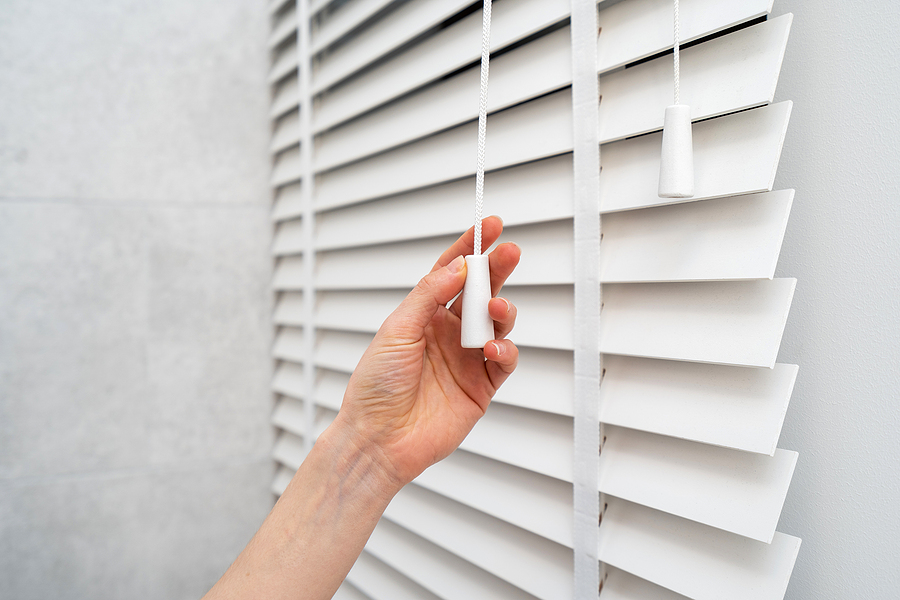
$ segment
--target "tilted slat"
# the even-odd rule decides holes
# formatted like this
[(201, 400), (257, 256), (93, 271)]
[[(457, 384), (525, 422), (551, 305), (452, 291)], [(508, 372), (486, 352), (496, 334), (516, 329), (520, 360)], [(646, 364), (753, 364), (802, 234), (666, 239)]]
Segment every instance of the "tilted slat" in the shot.
[[(318, 133), (411, 91), (478, 60), (480, 55), (481, 14), (476, 12), (433, 35), (420, 43), (330, 92), (326, 101), (313, 116), (313, 130)], [(495, 51), (541, 30), (566, 18), (571, 8), (567, 0), (519, 0), (515, 2), (500, 1), (492, 10), (491, 49)], [(325, 78), (323, 65), (322, 75), (316, 77), (313, 88), (317, 93), (338, 79), (332, 76)], [(365, 58), (372, 61), (376, 56), (370, 53)]]
[[(320, 175), (317, 179), (315, 204), (318, 209), (332, 208), (472, 175), (475, 167), (473, 143), (477, 136), (477, 123), (472, 122), (386, 153)], [(492, 169), (572, 151), (572, 127), (571, 94), (569, 90), (563, 90), (493, 115), (491, 121), (491, 143), (486, 152), (486, 169)]]
[[(560, 415), (573, 416), (574, 407), (574, 372), (572, 352), (556, 350), (520, 347), (517, 369), (496, 393), (493, 402), (507, 404)], [(515, 340), (515, 329), (510, 338)]]
[(279, 496), (282, 494), (293, 477), (295, 473), (296, 469), (291, 469), (282, 465), (278, 465), (278, 466), (271, 488), (272, 493)]
[(274, 26), (267, 42), (269, 48), (274, 48), (296, 33), (297, 29), (298, 21), (295, 2), (291, 2), (282, 13), (278, 15), (276, 24)]
[(300, 133), (299, 110), (293, 110), (278, 118), (270, 145), (270, 152), (277, 153), (300, 143)]
[(318, 330), (316, 336), (316, 350), (314, 359), (317, 365), (332, 370), (350, 373), (354, 370), (362, 355), (372, 340), (373, 334), (350, 333), (326, 330)]
[(297, 434), (302, 435), (305, 422), (305, 413), (302, 401), (295, 399), (286, 397), (282, 397), (278, 401), (272, 415), (272, 423), (283, 429)]
[[(458, 234), (471, 226), (472, 216), (459, 208), (472, 201), (475, 185), (473, 177), (374, 201), (321, 213), (317, 217), (317, 248), (326, 249), (397, 241), (418, 238)], [(489, 173), (488, 202), (486, 210), (503, 217), (507, 226), (572, 217), (572, 154), (568, 154)]]
[(604, 284), (600, 328), (601, 353), (760, 367), (774, 367), (796, 282), (793, 278), (742, 282)]
[[(694, 124), (692, 132), (693, 141), (695, 194), (691, 200), (766, 191), (771, 191), (792, 106), (790, 102), (782, 102), (768, 106)], [(607, 144), (602, 147), (603, 166), (600, 176), (600, 200), (602, 213), (673, 203), (673, 199), (662, 199), (657, 196), (661, 140), (661, 132)]]
[[(345, 125), (327, 132), (317, 139), (314, 163), (316, 171), (328, 169), (477, 118), (479, 77), (478, 68), (471, 68), (448, 79), (429, 86)], [(564, 27), (492, 59), (488, 111), (492, 112), (571, 84), (571, 43), (569, 27)], [(622, 64), (657, 52), (672, 44), (671, 7), (665, 0), (654, 0), (650, 3), (630, 0), (601, 11), (600, 72), (605, 72)], [(682, 8), (682, 33), (685, 40), (719, 30), (764, 13), (772, 0), (749, 2), (705, 0), (691, 3)], [(759, 103), (767, 95), (756, 93), (749, 101), (744, 93), (736, 105)], [(605, 61), (612, 48), (619, 63), (613, 64)], [(714, 111), (702, 109), (697, 114), (712, 115)], [(655, 31), (663, 35), (647, 36), (646, 31)], [(694, 73), (695, 69), (686, 69), (685, 74)], [(662, 118), (662, 110), (654, 117)]]
[(431, 591), (438, 594), (444, 600), (534, 600), (534, 596), (527, 593), (448, 551), (410, 532), (386, 519), (382, 519), (372, 534), (366, 546), (366, 551)]
[(273, 93), (273, 98), (269, 113), (270, 119), (276, 119), (288, 112), (296, 109), (299, 105), (299, 84), (296, 72), (292, 72), (290, 75), (279, 81)]
[(279, 256), (300, 253), (304, 247), (304, 234), (302, 220), (296, 219), (279, 223), (276, 227), (273, 243), (272, 252), (274, 255)]
[(288, 3), (294, 4), (296, 0), (269, 0), (266, 10), (272, 15), (274, 15), (280, 11), (288, 5)]
[(300, 153), (299, 147), (291, 147), (276, 155), (270, 182), (273, 187), (276, 187), (300, 180), (302, 176)]
[(306, 456), (303, 440), (299, 435), (286, 431), (282, 431), (275, 443), (272, 454), (274, 459), (280, 463), (290, 468), (295, 470), (299, 468)]
[(312, 83), (312, 94), (318, 94), (413, 39), (455, 14), (470, 3), (466, 0), (434, 0), (427, 2), (408, 2), (360, 32), (354, 38), (324, 57), (314, 69)]
[(302, 326), (304, 322), (303, 301), (302, 294), (297, 292), (282, 292), (277, 301), (273, 316), (273, 323), (280, 325), (287, 325)]
[(609, 565), (605, 565), (606, 576), (604, 580), (599, 600), (687, 600), (686, 597), (652, 583)]
[[(673, 47), (672, 4), (671, 0), (629, 0), (613, 4), (607, 8), (601, 3), (598, 21), (600, 31), (597, 40), (597, 52), (599, 68), (602, 73)], [(773, 0), (694, 0), (684, 2), (680, 7), (680, 39), (682, 44), (766, 14), (771, 11)]]
[(518, 313), (515, 327), (511, 336), (518, 344), (535, 347), (568, 350), (573, 349), (574, 313), (574, 294), (572, 286), (568, 285), (524, 286), (506, 286), (500, 293), (516, 305)]
[[(791, 14), (780, 17), (684, 50), (681, 55), (680, 102), (690, 105), (693, 119), (705, 118), (768, 103), (773, 99), (791, 23)], [(601, 142), (606, 142), (662, 128), (665, 107), (672, 104), (672, 58), (665, 56), (635, 67), (618, 71), (601, 79), (599, 86), (602, 99), (599, 109)]]
[(347, 581), (345, 580), (340, 586), (332, 598), (332, 600), (373, 600), (371, 598)]
[(338, 411), (341, 406), (345, 389), (349, 380), (349, 374), (323, 369), (318, 369), (315, 390), (315, 400), (318, 405), (329, 408), (334, 411)]
[(572, 486), (568, 483), (470, 453), (459, 449), (445, 459), (426, 470), (414, 482), (420, 486), (563, 545), (572, 547)]
[(773, 277), (794, 195), (793, 190), (772, 192), (614, 213), (604, 216), (600, 261), (600, 276), (603, 283), (654, 281), (752, 279)]
[(600, 491), (621, 498), (767, 543), (772, 540), (796, 463), (797, 453), (778, 449), (772, 456), (713, 446), (609, 425), (605, 429), (605, 438), (600, 457)]
[(273, 391), (299, 399), (303, 399), (305, 382), (304, 374), (304, 370), (301, 365), (288, 362), (281, 362), (277, 367), (273, 378), (272, 387)]
[(608, 498), (608, 507), (603, 517), (600, 529), (599, 560), (696, 600), (779, 600), (783, 598), (801, 540), (777, 532), (770, 545), (615, 498)]
[(310, 8), (311, 16), (316, 16), (324, 9), (330, 5), (335, 3), (338, 0), (310, 0)]
[(375, 333), (385, 319), (399, 304), (406, 296), (409, 290), (372, 290), (350, 291), (325, 291), (317, 293), (315, 321), (317, 326), (333, 329)]
[(299, 290), (303, 290), (303, 271), (304, 269), (302, 256), (286, 256), (278, 259), (273, 277), (272, 288), (277, 291)]
[(570, 600), (572, 596), (572, 550), (417, 486), (407, 486), (396, 495), (384, 514), (386, 518), (453, 553), (485, 569), (542, 600)]
[(318, 28), (313, 31), (311, 53), (314, 55), (361, 25), (395, 0), (358, 0), (343, 5)]
[(603, 363), (604, 374), (600, 389), (600, 422), (752, 452), (774, 455), (798, 369), (795, 365), (776, 364), (773, 370), (605, 355)]
[(460, 446), (464, 450), (565, 481), (572, 481), (572, 418), (565, 416), (545, 413), (497, 403), (491, 405)]
[(272, 211), (272, 220), (277, 222), (290, 219), (299, 218), (303, 211), (301, 182), (292, 184), (281, 187), (276, 190), (275, 199)]
[(345, 579), (373, 600), (440, 600), (440, 598), (367, 552), (362, 552)]
[(297, 362), (302, 362), (304, 359), (304, 339), (303, 332), (300, 328), (292, 327), (282, 327), (276, 335), (272, 353), (275, 358)]
[(298, 66), (298, 52), (296, 40), (286, 44), (277, 50), (268, 77), (268, 83), (274, 84), (290, 75), (296, 73)]

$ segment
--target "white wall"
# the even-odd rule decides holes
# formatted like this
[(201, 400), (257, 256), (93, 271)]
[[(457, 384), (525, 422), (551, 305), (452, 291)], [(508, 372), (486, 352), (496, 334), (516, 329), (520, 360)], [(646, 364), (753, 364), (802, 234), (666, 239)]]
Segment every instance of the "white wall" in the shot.
[(900, 9), (890, 0), (870, 2), (776, 0), (776, 13), (794, 12), (795, 19), (776, 99), (795, 102), (776, 187), (797, 189), (797, 193), (780, 263), (779, 276), (798, 277), (798, 287), (779, 360), (800, 364), (800, 373), (779, 446), (800, 451), (800, 458), (779, 529), (804, 538), (787, 598), (809, 600), (832, 598), (871, 600), (896, 598), (900, 587), (897, 564), (900, 553), (900, 406), (897, 391), (900, 386), (900, 234), (900, 132), (896, 100), (900, 87), (900, 67), (896, 39), (900, 24)]
[(165, 0), (157, 3), (132, 0), (3, 0), (0, 4), (0, 598), (197, 598), (214, 582), (253, 533), (271, 505), (269, 313), (269, 226), (266, 17), (262, 0)]

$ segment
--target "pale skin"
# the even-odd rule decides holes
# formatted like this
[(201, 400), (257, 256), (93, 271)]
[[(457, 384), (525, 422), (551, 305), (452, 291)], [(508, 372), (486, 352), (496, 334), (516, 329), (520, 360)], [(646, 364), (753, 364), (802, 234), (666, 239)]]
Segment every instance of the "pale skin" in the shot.
[[(495, 339), (482, 350), (460, 348), (460, 303), (445, 307), (461, 291), (467, 274), (463, 256), (473, 252), (473, 232), (471, 228), (443, 253), (433, 268), (382, 325), (351, 377), (337, 419), (322, 434), (253, 539), (204, 599), (325, 600), (331, 598), (356, 560), (393, 495), (427, 468), (453, 452), (483, 415), (496, 391), (517, 366), (518, 350), (506, 337), (515, 324), (516, 307), (496, 295), (519, 261), (520, 249), (513, 243), (500, 244), (490, 255), (492, 297), (488, 310), (495, 323)], [(502, 221), (496, 216), (483, 220), (484, 247), (495, 243), (502, 230)]]

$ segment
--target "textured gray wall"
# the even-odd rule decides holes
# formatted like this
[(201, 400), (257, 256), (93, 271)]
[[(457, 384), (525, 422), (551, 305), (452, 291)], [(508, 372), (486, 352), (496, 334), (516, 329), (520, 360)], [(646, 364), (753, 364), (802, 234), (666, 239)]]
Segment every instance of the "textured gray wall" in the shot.
[(270, 508), (270, 329), (267, 125), (267, 24), (263, 0), (165, 0), (157, 3), (131, 0), (0, 0), (0, 598), (188, 598), (201, 596), (245, 544)]
[(870, 2), (775, 0), (777, 14), (794, 12), (794, 23), (776, 99), (795, 101), (776, 184), (780, 188), (797, 188), (778, 275), (798, 277), (798, 286), (779, 361), (800, 364), (798, 380), (779, 446), (801, 452), (779, 529), (804, 539), (787, 597), (792, 600), (846, 599), (883, 600), (897, 598), (900, 580), (896, 563), (900, 554), (900, 441), (900, 404), (897, 400), (900, 387), (900, 170), (899, 129), (896, 98), (900, 88), (900, 59), (895, 38), (900, 27), (900, 8), (890, 0)]

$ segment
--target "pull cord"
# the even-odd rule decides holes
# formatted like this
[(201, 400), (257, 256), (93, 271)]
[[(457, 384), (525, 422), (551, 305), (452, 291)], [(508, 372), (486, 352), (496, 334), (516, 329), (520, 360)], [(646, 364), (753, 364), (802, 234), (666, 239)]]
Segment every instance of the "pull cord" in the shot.
[(491, 0), (484, 0), (483, 9), (481, 66), (480, 73), (480, 95), (476, 171), (475, 214), (475, 222), (474, 255), (482, 255), (482, 231), (485, 154), (486, 125), (490, 50)]
[(674, 105), (680, 104), (679, 92), (680, 82), (680, 35), (679, 0), (674, 0)]

